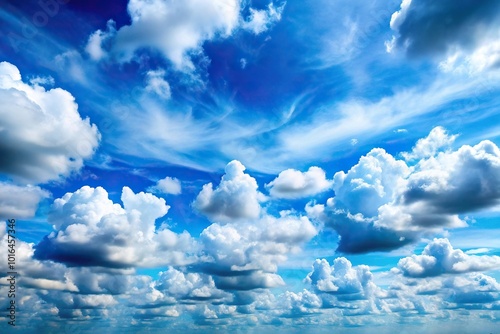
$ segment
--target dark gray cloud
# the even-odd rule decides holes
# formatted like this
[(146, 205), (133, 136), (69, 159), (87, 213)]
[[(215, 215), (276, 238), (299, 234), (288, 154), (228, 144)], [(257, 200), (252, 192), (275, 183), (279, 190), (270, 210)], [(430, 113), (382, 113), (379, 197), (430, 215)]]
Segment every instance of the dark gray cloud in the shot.
[(396, 32), (395, 46), (406, 50), (410, 56), (418, 56), (445, 53), (454, 48), (472, 49), (484, 41), (484, 37), (489, 33), (491, 28), (496, 27), (500, 16), (500, 2), (493, 0), (463, 0), (459, 1), (451, 0), (436, 1), (432, 0), (414, 0), (410, 1), (403, 1), (401, 10), (393, 15), (391, 26)]

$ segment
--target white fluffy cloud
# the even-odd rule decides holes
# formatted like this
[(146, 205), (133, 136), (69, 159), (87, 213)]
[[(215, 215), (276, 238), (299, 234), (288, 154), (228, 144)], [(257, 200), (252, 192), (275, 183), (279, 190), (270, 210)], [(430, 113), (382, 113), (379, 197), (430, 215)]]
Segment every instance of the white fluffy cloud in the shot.
[(428, 158), (434, 156), (441, 150), (449, 148), (454, 141), (458, 135), (449, 135), (443, 127), (439, 126), (433, 128), (427, 137), (418, 140), (416, 144), (413, 148), (411, 152), (407, 152), (401, 153), (406, 160), (410, 160)]
[(144, 308), (155, 309), (161, 312), (161, 307), (183, 303), (210, 302), (220, 302), (229, 300), (230, 294), (216, 288), (213, 278), (209, 275), (201, 273), (187, 273), (169, 266), (166, 271), (159, 273), (158, 279), (150, 282), (146, 290), (140, 290), (131, 298), (131, 302), (135, 307)]
[(193, 67), (189, 54), (198, 50), (204, 41), (212, 39), (218, 36), (228, 36), (238, 24), (240, 8), (240, 0), (218, 0), (214, 1), (192, 0), (179, 2), (171, 0), (156, 0), (150, 1), (130, 0), (127, 9), (131, 19), (131, 24), (122, 27), (116, 31), (108, 26), (108, 32), (97, 31), (90, 36), (87, 46), (87, 52), (96, 60), (103, 57), (103, 47), (102, 42), (109, 42), (111, 53), (117, 56), (121, 61), (131, 61), (136, 51), (142, 48), (153, 48), (159, 51), (179, 69), (192, 69)]
[(276, 274), (279, 264), (285, 262), (288, 254), (299, 251), (303, 245), (317, 234), (317, 230), (307, 217), (297, 217), (291, 212), (282, 211), (279, 218), (270, 215), (258, 204), (264, 197), (258, 190), (258, 185), (255, 179), (244, 172), (245, 168), (240, 162), (235, 160), (229, 163), (218, 187), (214, 191), (211, 184), (205, 185), (194, 202), (194, 207), (208, 216), (214, 223), (205, 229), (200, 236), (200, 241), (203, 247), (204, 257), (200, 264), (202, 270), (213, 275), (217, 286), (223, 289), (244, 290), (273, 287), (284, 284), (282, 278)]
[(78, 170), (83, 166), (83, 161), (91, 157), (98, 145), (100, 139), (100, 135), (95, 125), (91, 125), (89, 119), (82, 120), (78, 112), (78, 108), (73, 96), (65, 90), (58, 88), (48, 90), (36, 84), (32, 85), (24, 83), (17, 67), (7, 62), (0, 62), (0, 69), (0, 123), (0, 154), (1, 158), (0, 171), (23, 182), (38, 183), (54, 180)]
[(464, 213), (496, 206), (500, 199), (500, 149), (491, 141), (483, 141), (474, 146), (464, 145), (454, 152), (450, 149), (443, 150), (443, 146), (449, 145), (455, 139), (442, 128), (434, 128), (428, 137), (418, 141), (412, 152), (405, 156), (419, 160), (413, 165), (408, 166), (405, 161), (397, 160), (383, 150), (377, 148), (360, 158), (359, 162), (346, 173), (341, 171), (335, 174), (334, 183), (335, 197), (328, 200), (325, 206), (321, 205), (308, 209), (310, 214), (322, 220), (326, 225), (335, 229), (340, 236), (338, 251), (350, 253), (394, 249), (416, 240), (425, 234), (439, 231), (445, 228), (453, 228), (467, 226), (457, 215)]
[(272, 2), (268, 6), (267, 10), (257, 10), (253, 8), (250, 8), (250, 17), (241, 24), (243, 29), (251, 31), (256, 35), (261, 33), (267, 30), (273, 24), (281, 20), (281, 16), (285, 6), (285, 3), (278, 7), (276, 7)]
[(331, 181), (326, 179), (325, 173), (321, 168), (313, 166), (309, 168), (309, 170), (303, 173), (293, 169), (288, 169), (280, 173), (277, 178), (265, 185), (269, 190), (271, 196), (279, 198), (298, 198), (310, 196), (328, 190), (331, 186)]
[(289, 310), (290, 316), (301, 316), (319, 312), (317, 311), (322, 305), (322, 301), (320, 297), (313, 293), (305, 289), (302, 291), (297, 293), (288, 291), (281, 295), (278, 301), (281, 307), (285, 310)]
[(170, 177), (165, 177), (167, 178), (162, 179), (157, 182), (155, 186), (151, 187), (149, 190), (154, 192), (158, 192), (166, 194), (171, 194), (176, 195), (181, 194), (182, 190), (181, 183), (179, 179)]
[(426, 205), (431, 213), (462, 213), (481, 209), (497, 205), (500, 200), (500, 150), (493, 142), (485, 140), (474, 146), (464, 145), (455, 151), (441, 152), (435, 156), (422, 160), (415, 166), (415, 170), (409, 178), (407, 188), (404, 194), (405, 204), (412, 206)]
[(305, 281), (313, 286), (316, 291), (335, 294), (357, 296), (353, 298), (359, 299), (369, 297), (371, 289), (370, 285), (373, 285), (373, 276), (368, 266), (362, 265), (353, 267), (350, 261), (343, 257), (335, 259), (332, 266), (324, 259), (315, 261), (313, 265), (313, 271), (308, 274)]
[(138, 50), (142, 48), (152, 48), (159, 51), (179, 70), (193, 70), (194, 66), (191, 58), (192, 54), (199, 53), (204, 42), (218, 38), (225, 38), (231, 35), (233, 31), (240, 27), (257, 35), (267, 30), (281, 18), (285, 3), (277, 7), (271, 2), (266, 9), (259, 10), (249, 7), (250, 15), (244, 20), (241, 15), (242, 5), (242, 0), (216, 0), (212, 1), (196, 0), (190, 0), (179, 2), (171, 0), (154, 0), (150, 1), (130, 0), (127, 8), (132, 23), (116, 30), (114, 22), (109, 20), (106, 31), (98, 30), (91, 34), (86, 45), (86, 51), (92, 59), (97, 60), (103, 59), (110, 54), (115, 56), (121, 61), (130, 61)]
[(0, 219), (5, 219), (14, 218), (18, 219), (25, 218), (30, 218), (34, 216), (40, 202), (42, 200), (46, 198), (50, 195), (47, 191), (35, 186), (19, 186), (7, 183), (0, 182)]
[(224, 175), (218, 187), (214, 191), (212, 183), (204, 185), (193, 204), (195, 208), (204, 214), (212, 220), (220, 222), (229, 222), (240, 219), (254, 219), (259, 217), (261, 212), (260, 201), (264, 200), (264, 195), (258, 191), (258, 185), (255, 179), (244, 172), (246, 168), (239, 161), (235, 160), (227, 164)]
[(455, 274), (467, 272), (473, 272), (489, 270), (500, 268), (500, 256), (478, 256), (468, 255), (459, 249), (454, 249), (447, 239), (435, 239), (424, 248), (422, 255), (414, 255), (401, 259), (398, 263), (398, 267), (405, 276), (412, 277), (422, 277), (437, 276), (443, 274)]
[(317, 230), (306, 217), (298, 217), (287, 215), (277, 218), (267, 215), (262, 218), (239, 223), (222, 225), (212, 224), (203, 231), (200, 237), (206, 257), (203, 266), (205, 271), (218, 275), (216, 282), (220, 287), (236, 289), (252, 289), (260, 287), (268, 288), (284, 284), (283, 280), (277, 275), (278, 265), (285, 262), (289, 254), (298, 252), (303, 245), (317, 234)]
[(182, 265), (195, 261), (189, 254), (193, 255), (196, 251), (195, 243), (187, 232), (177, 234), (165, 228), (155, 229), (155, 220), (165, 215), (169, 209), (164, 200), (143, 192), (135, 194), (128, 187), (124, 187), (121, 198), (123, 206), (112, 202), (108, 197), (108, 193), (101, 187), (93, 188), (85, 186), (73, 193), (68, 193), (61, 198), (56, 199), (49, 214), (49, 222), (54, 225), (55, 231), (43, 239), (36, 247), (35, 257), (39, 259), (56, 261), (72, 265), (87, 266), (98, 266), (115, 268), (144, 267), (171, 264)]

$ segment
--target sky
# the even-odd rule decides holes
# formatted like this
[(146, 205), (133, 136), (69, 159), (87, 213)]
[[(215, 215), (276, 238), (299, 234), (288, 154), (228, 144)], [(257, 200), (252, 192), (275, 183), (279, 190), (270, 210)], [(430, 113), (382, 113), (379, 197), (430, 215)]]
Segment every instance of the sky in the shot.
[[(500, 2), (493, 0), (313, 0), (120, 0), (107, 2), (95, 0), (0, 0), (0, 305), (0, 331), (10, 333), (272, 333), (497, 333), (500, 317)], [(11, 286), (7, 253), (15, 248), (15, 298), (8, 297)], [(8, 305), (16, 304), (15, 327), (10, 324)], [(16, 247), (8, 247), (14, 234)]]

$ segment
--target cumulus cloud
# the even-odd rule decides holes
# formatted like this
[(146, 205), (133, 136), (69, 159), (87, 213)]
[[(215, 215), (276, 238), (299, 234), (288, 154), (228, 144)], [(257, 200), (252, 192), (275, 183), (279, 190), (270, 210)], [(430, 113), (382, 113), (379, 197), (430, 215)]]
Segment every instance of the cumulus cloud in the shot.
[(418, 140), (416, 144), (413, 148), (411, 152), (403, 152), (402, 155), (407, 161), (411, 160), (427, 158), (434, 156), (441, 150), (449, 148), (454, 141), (458, 135), (449, 135), (443, 127), (439, 126), (433, 128), (427, 137)]
[(416, 165), (415, 171), (409, 179), (407, 188), (404, 194), (405, 203), (409, 205), (426, 205), (430, 212), (443, 213), (462, 213), (481, 209), (498, 205), (500, 198), (500, 149), (493, 143), (486, 140), (474, 146), (464, 145), (454, 152), (441, 152), (437, 156), (422, 160)]
[(155, 220), (164, 216), (168, 211), (169, 207), (164, 200), (147, 193), (134, 194), (130, 188), (124, 186), (121, 198), (123, 206), (112, 202), (108, 197), (108, 193), (101, 187), (93, 188), (85, 186), (73, 193), (68, 193), (61, 198), (55, 200), (49, 215), (49, 222), (53, 224), (55, 231), (48, 235), (36, 246), (35, 257), (42, 260), (52, 260), (74, 266), (98, 266), (114, 268), (146, 267), (169, 264), (183, 265), (195, 261), (188, 255), (196, 252), (196, 246), (190, 235), (186, 232), (177, 234), (165, 228), (155, 229)]
[(247, 20), (243, 21), (242, 28), (250, 31), (257, 35), (269, 29), (270, 26), (276, 22), (280, 21), (282, 13), (286, 4), (285, 2), (281, 6), (277, 7), (271, 2), (268, 6), (267, 10), (258, 10), (250, 7), (250, 14)]
[(167, 194), (171, 194), (176, 195), (181, 194), (182, 190), (181, 185), (181, 183), (179, 179), (170, 177), (165, 177), (167, 178), (162, 179), (157, 182), (155, 186), (149, 188), (150, 191), (162, 193)]
[(246, 168), (238, 160), (233, 160), (225, 167), (225, 172), (218, 187), (214, 191), (212, 183), (204, 185), (202, 190), (194, 201), (193, 206), (212, 220), (220, 222), (228, 222), (240, 219), (254, 219), (260, 217), (261, 209), (259, 202), (264, 200), (264, 195), (258, 191), (258, 185), (255, 179), (244, 172)]
[(467, 58), (470, 63), (479, 62), (475, 67), (498, 67), (500, 63), (500, 54), (497, 48), (491, 48), (492, 43), (497, 43), (500, 33), (496, 24), (500, 16), (500, 5), (497, 1), (491, 0), (478, 2), (469, 0), (458, 3), (451, 0), (436, 2), (429, 0), (403, 0), (400, 9), (392, 15), (390, 25), (395, 34), (392, 41), (388, 45), (389, 50), (394, 48), (403, 49), (411, 56), (432, 55), (438, 55), (451, 57), (451, 59), (459, 57)]
[(230, 294), (216, 288), (215, 283), (211, 275), (200, 273), (187, 273), (169, 266), (166, 271), (159, 273), (158, 279), (150, 282), (148, 287), (133, 294), (131, 301), (132, 305), (139, 308), (156, 309), (160, 309), (165, 306), (174, 305), (189, 302), (193, 303), (198, 302), (223, 302), (229, 300)]
[(332, 227), (340, 236), (338, 251), (349, 253), (359, 253), (376, 250), (386, 250), (401, 247), (414, 239), (411, 233), (397, 232), (390, 228), (375, 225), (375, 219), (378, 215), (378, 209), (387, 203), (391, 203), (397, 197), (397, 193), (410, 171), (407, 165), (402, 161), (396, 159), (382, 149), (372, 149), (366, 156), (361, 157), (357, 165), (353, 166), (347, 173), (341, 171), (334, 174), (334, 185), (335, 197), (327, 201), (326, 206), (317, 206), (315, 210), (310, 207), (309, 212), (324, 222), (327, 227)]
[(368, 266), (362, 265), (353, 267), (350, 261), (343, 257), (335, 259), (332, 266), (324, 259), (319, 259), (315, 260), (312, 271), (306, 277), (305, 282), (311, 284), (315, 291), (341, 295), (350, 295), (349, 299), (358, 299), (367, 298), (373, 284), (373, 276)]
[(203, 231), (200, 237), (206, 257), (201, 269), (218, 277), (214, 278), (220, 288), (243, 289), (268, 288), (283, 285), (283, 280), (276, 274), (279, 264), (285, 262), (289, 254), (298, 252), (303, 245), (318, 233), (307, 217), (298, 217), (285, 214), (278, 218), (268, 215), (261, 218), (244, 222), (224, 225), (212, 224)]
[(83, 120), (80, 116), (73, 96), (65, 90), (58, 88), (47, 90), (38, 85), (30, 85), (23, 82), (18, 67), (6, 62), (0, 62), (0, 98), (3, 102), (0, 106), (0, 165), (0, 171), (18, 180), (29, 183), (39, 183), (57, 179), (61, 176), (67, 176), (72, 172), (78, 171), (83, 165), (83, 161), (91, 157), (98, 145), (100, 139), (100, 135), (95, 125), (91, 125), (89, 119)]
[(299, 251), (302, 246), (317, 234), (317, 230), (307, 217), (301, 216), (296, 216), (290, 211), (282, 211), (279, 217), (274, 217), (261, 208), (259, 202), (263, 199), (263, 195), (257, 191), (258, 187), (256, 180), (244, 172), (245, 168), (239, 161), (232, 161), (226, 167), (226, 171), (218, 187), (214, 191), (211, 184), (205, 185), (194, 202), (194, 207), (209, 217), (214, 223), (206, 228), (200, 235), (200, 240), (203, 250), (202, 260), (198, 265), (200, 270), (213, 275), (217, 287), (228, 290), (249, 290), (259, 288), (269, 288), (285, 284), (282, 279), (277, 273), (279, 264), (285, 262), (288, 254)]
[(492, 270), (500, 267), (500, 256), (480, 256), (468, 255), (459, 249), (453, 249), (448, 239), (435, 239), (424, 248), (422, 255), (414, 255), (401, 259), (398, 263), (398, 267), (405, 276), (412, 277), (423, 277), (436, 276), (444, 274), (455, 274), (469, 272)]
[(19, 186), (3, 182), (0, 182), (0, 219), (19, 218), (30, 218), (34, 216), (40, 202), (42, 200), (49, 197), (50, 195), (47, 191), (43, 190), (39, 187), (33, 186)]
[(454, 137), (447, 134), (444, 129), (438, 128), (431, 131), (429, 136), (419, 141), (407, 157), (419, 160), (412, 165), (407, 165), (405, 161), (396, 159), (382, 149), (377, 148), (360, 158), (359, 162), (346, 173), (342, 171), (334, 174), (334, 185), (335, 197), (328, 200), (326, 204), (308, 208), (309, 214), (323, 221), (327, 227), (332, 227), (340, 236), (338, 251), (352, 253), (394, 249), (415, 241), (423, 235), (437, 232), (445, 228), (453, 228), (466, 226), (465, 222), (459, 218), (459, 214), (497, 206), (500, 200), (500, 151), (496, 145), (489, 141), (483, 141), (474, 146), (464, 145), (455, 151), (442, 149), (453, 141)]
[(329, 189), (331, 185), (331, 181), (326, 179), (325, 173), (321, 168), (313, 166), (309, 168), (309, 170), (303, 173), (293, 169), (288, 169), (280, 173), (277, 178), (272, 181), (268, 184), (266, 184), (266, 188), (268, 188), (271, 196), (279, 198), (298, 198), (311, 196)]
[(279, 297), (278, 301), (285, 312), (294, 317), (306, 315), (319, 312), (317, 311), (322, 305), (322, 301), (320, 297), (310, 291), (305, 289), (302, 291), (297, 293), (289, 291), (287, 291)]

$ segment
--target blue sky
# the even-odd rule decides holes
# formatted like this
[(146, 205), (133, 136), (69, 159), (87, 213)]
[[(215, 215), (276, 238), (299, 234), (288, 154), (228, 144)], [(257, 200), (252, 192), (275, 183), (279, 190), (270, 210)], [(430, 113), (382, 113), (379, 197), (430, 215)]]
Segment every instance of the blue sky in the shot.
[[(0, 220), (16, 219), (17, 316), (15, 329), (8, 325), (7, 261), (0, 263), (0, 317), (2, 330), (25, 333), (85, 333), (105, 330), (111, 333), (192, 333), (338, 332), (343, 333), (457, 333), (495, 332), (500, 318), (500, 112), (500, 2), (408, 0), (381, 1), (122, 0), (113, 2), (65, 0), (19, 1), (0, 0)], [(2, 224), (0, 246), (7, 251), (6, 224)]]

